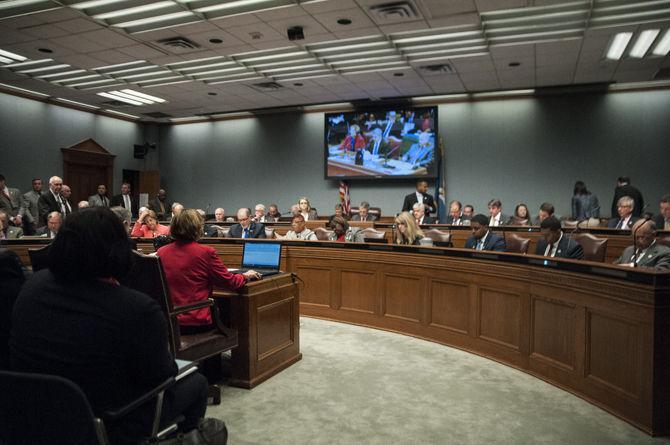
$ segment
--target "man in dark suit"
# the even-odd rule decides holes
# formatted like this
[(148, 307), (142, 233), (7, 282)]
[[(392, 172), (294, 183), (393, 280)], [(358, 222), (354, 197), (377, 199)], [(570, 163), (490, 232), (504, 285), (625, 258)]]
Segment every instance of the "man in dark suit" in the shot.
[(665, 270), (670, 269), (670, 248), (664, 245), (660, 244), (656, 241), (656, 227), (653, 221), (645, 219), (636, 222), (632, 228), (632, 234), (635, 238), (635, 244), (626, 248), (618, 259), (613, 263), (633, 267), (644, 267)]
[(63, 205), (65, 212), (63, 216), (67, 217), (68, 214), (72, 213), (73, 210), (77, 210), (71, 205), (70, 198), (72, 193), (70, 187), (64, 184), (63, 183), (61, 190), (61, 198), (63, 202)]
[(451, 225), (463, 225), (463, 221), (462, 206), (461, 202), (457, 200), (452, 200), (449, 205), (449, 213), (445, 223)]
[(367, 201), (363, 201), (359, 206), (359, 210), (358, 214), (353, 215), (351, 221), (374, 221), (378, 218), (374, 215), (369, 214), (370, 205)]
[(486, 215), (478, 214), (471, 219), (471, 225), (472, 235), (466, 240), (465, 248), (470, 249), (496, 251), (504, 252), (506, 249), (506, 244), (504, 239), (489, 230), (489, 219)]
[(580, 244), (565, 235), (561, 229), (561, 223), (555, 216), (549, 216), (540, 223), (542, 237), (538, 241), (535, 254), (548, 257), (553, 257), (577, 259), (584, 259), (583, 249)]
[(496, 227), (508, 224), (510, 217), (502, 213), (502, 202), (498, 199), (493, 199), (489, 201), (488, 206), (490, 218), (489, 223), (490, 226)]
[(233, 238), (266, 238), (265, 229), (263, 224), (251, 221), (251, 211), (247, 208), (242, 208), (238, 210), (237, 215), (238, 224), (232, 225), (226, 237)]
[(660, 214), (654, 217), (654, 222), (658, 230), (670, 230), (670, 195), (666, 195), (661, 198), (659, 206), (659, 210)]
[(619, 199), (617, 209), (619, 217), (610, 219), (608, 222), (608, 227), (623, 230), (629, 230), (639, 218), (634, 215), (634, 199), (628, 196), (624, 196)]
[(8, 344), (10, 336), (11, 321), (11, 317), (14, 304), (25, 280), (24, 269), (18, 256), (15, 252), (7, 249), (0, 249), (0, 282), (3, 284), (0, 287), (0, 369), (4, 369), (9, 367), (9, 349)]
[(426, 209), (425, 205), (417, 202), (413, 206), (412, 212), (415, 219), (417, 225), (433, 224), (436, 223), (436, 219), (427, 215)]
[(97, 194), (91, 195), (88, 199), (89, 207), (105, 207), (110, 208), (110, 201), (107, 195), (107, 190), (106, 185), (100, 183), (97, 187)]
[(4, 175), (0, 174), (0, 210), (4, 210), (9, 218), (9, 222), (15, 226), (21, 227), (23, 222), (23, 218), (26, 212), (21, 193), (19, 189), (7, 187)]
[(61, 178), (56, 176), (52, 176), (49, 181), (49, 190), (40, 196), (38, 200), (38, 205), (39, 221), (35, 224), (39, 227), (44, 227), (47, 223), (47, 215), (53, 212), (58, 212), (65, 213), (63, 200), (60, 194), (62, 188), (63, 182)]
[(129, 210), (134, 218), (138, 216), (138, 199), (130, 195), (131, 190), (131, 186), (128, 182), (124, 182), (121, 187), (121, 193), (113, 196), (110, 202), (112, 207), (119, 206)]
[(616, 218), (618, 205), (620, 198), (627, 196), (632, 198), (634, 202), (633, 212), (633, 216), (640, 217), (644, 208), (644, 200), (641, 192), (630, 184), (630, 178), (623, 176), (618, 178), (613, 198), (611, 214), (612, 218)]
[(159, 221), (163, 221), (167, 219), (171, 216), (172, 203), (167, 199), (167, 194), (164, 189), (160, 189), (157, 195), (154, 199), (149, 202), (149, 209), (155, 212)]
[(428, 186), (428, 181), (421, 179), (416, 184), (416, 192), (405, 196), (402, 210), (403, 212), (407, 211), (408, 212), (412, 211), (415, 203), (421, 203), (425, 205), (426, 209), (425, 213), (429, 216), (436, 208), (433, 196), (427, 194)]
[(55, 238), (62, 224), (62, 215), (59, 211), (55, 211), (47, 214), (47, 225), (36, 230), (35, 235), (48, 238)]

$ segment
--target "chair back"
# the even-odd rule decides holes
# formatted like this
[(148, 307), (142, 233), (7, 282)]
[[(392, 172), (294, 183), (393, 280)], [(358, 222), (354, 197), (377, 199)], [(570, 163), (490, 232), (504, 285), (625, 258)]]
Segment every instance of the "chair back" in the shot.
[(273, 228), (265, 227), (265, 230), (266, 238), (270, 239), (274, 239), (275, 237), (275, 229)]
[(323, 241), (327, 241), (330, 239), (330, 235), (334, 232), (330, 230), (320, 227), (318, 227), (314, 229), (314, 230), (317, 240)]
[(0, 443), (9, 445), (20, 444), (42, 445), (67, 444), (77, 445), (108, 444), (103, 422), (95, 416), (85, 395), (77, 385), (70, 381), (61, 377), (49, 375), (0, 371), (0, 420)]
[(48, 262), (49, 251), (51, 247), (51, 244), (46, 245), (46, 246), (38, 248), (29, 248), (28, 251), (29, 258), (32, 266), (33, 272), (36, 272), (40, 270), (45, 269), (49, 267), (49, 260)]
[(506, 235), (506, 251), (508, 252), (526, 254), (528, 253), (530, 243), (530, 239), (524, 238), (517, 235), (513, 233)]
[(446, 244), (451, 244), (451, 234), (447, 232), (440, 231), (439, 229), (432, 228), (423, 231), (425, 237), (429, 238), (433, 241), (434, 245), (438, 246)]
[(219, 228), (217, 228), (218, 233), (219, 237), (227, 237), (230, 229), (230, 226), (222, 226)]
[(379, 231), (371, 227), (367, 227), (369, 228), (362, 229), (360, 233), (361, 233), (363, 237), (365, 242), (369, 242), (386, 243), (386, 233), (383, 231)]
[(179, 332), (173, 327), (176, 326), (176, 320), (170, 319), (173, 308), (173, 303), (171, 298), (167, 281), (160, 257), (156, 256), (145, 255), (133, 250), (133, 264), (128, 274), (121, 280), (121, 284), (132, 289), (145, 293), (157, 302), (160, 306), (168, 322), (168, 339), (170, 343), (170, 350), (174, 355), (178, 351), (179, 339)]
[(576, 234), (573, 234), (572, 239), (581, 245), (584, 253), (584, 259), (589, 261), (604, 262), (606, 257), (606, 252), (608, 240), (607, 238), (598, 238), (589, 233), (580, 233)]

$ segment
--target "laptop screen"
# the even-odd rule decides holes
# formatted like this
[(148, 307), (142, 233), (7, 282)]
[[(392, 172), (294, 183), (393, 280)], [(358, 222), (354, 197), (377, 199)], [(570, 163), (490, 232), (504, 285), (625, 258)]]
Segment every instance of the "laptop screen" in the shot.
[(281, 249), (281, 243), (263, 242), (245, 242), (242, 263), (242, 268), (256, 268), (279, 269)]

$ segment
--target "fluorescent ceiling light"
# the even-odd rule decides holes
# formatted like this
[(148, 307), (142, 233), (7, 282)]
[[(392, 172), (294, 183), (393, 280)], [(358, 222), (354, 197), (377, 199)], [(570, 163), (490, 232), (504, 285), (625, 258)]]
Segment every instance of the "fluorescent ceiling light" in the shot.
[(165, 70), (162, 71), (154, 72), (138, 74), (118, 76), (120, 78), (126, 80), (126, 79), (130, 79), (146, 77), (151, 77), (160, 75), (175, 74), (171, 71)]
[(400, 70), (411, 69), (411, 67), (407, 66), (402, 67), (380, 68), (376, 69), (358, 70), (356, 71), (342, 72), (343, 75), (354, 75), (359, 74), (374, 73), (384, 71), (395, 71)]
[(104, 79), (100, 80), (90, 81), (66, 85), (66, 86), (71, 87), (75, 87), (91, 85), (101, 84), (113, 82), (118, 82), (118, 80), (116, 79)]
[(110, 25), (115, 27), (126, 28), (143, 25), (155, 23), (163, 21), (171, 20), (194, 15), (193, 12), (187, 11), (173, 13), (157, 16), (124, 22)]
[(0, 49), (0, 56), (3, 56), (3, 58), (8, 58), (12, 62), (17, 61), (22, 62), (27, 60), (27, 58), (23, 56), (7, 51)]
[(35, 68), (24, 70), (17, 71), (18, 73), (25, 74), (54, 70), (71, 67), (70, 66), (69, 64), (59, 64), (57, 65), (53, 65), (45, 67)]
[(33, 65), (50, 62), (54, 60), (50, 58), (47, 59), (45, 59), (33, 60), (19, 63), (15, 63), (10, 65), (6, 65), (5, 68), (13, 68), (27, 66)]
[(138, 116), (133, 115), (117, 111), (109, 109), (105, 109), (104, 111), (110, 113), (121, 116), (134, 119), (140, 119), (140, 117)]
[(196, 80), (202, 81), (206, 81), (224, 79), (229, 79), (238, 78), (246, 76), (254, 76), (259, 78), (263, 78), (265, 77), (257, 76), (257, 73), (253, 72), (242, 72), (244, 73), (239, 73), (223, 75), (210, 77), (200, 78)]
[(432, 48), (464, 47), (464, 46), (472, 44), (481, 44), (486, 43), (486, 39), (480, 38), (478, 39), (471, 39), (452, 42), (445, 42), (439, 43), (408, 46), (399, 47), (400, 50), (404, 52), (418, 50), (424, 50)]
[(114, 75), (132, 72), (143, 71), (154, 69), (162, 69), (161, 67), (153, 65), (148, 65), (150, 66), (146, 66), (131, 68), (126, 68), (119, 70), (109, 71), (105, 71), (104, 74), (107, 75)]
[[(254, 5), (264, 3), (269, 3), (275, 0), (236, 0), (238, 1), (233, 1), (195, 9), (196, 12), (206, 13), (207, 12), (222, 10)], [(184, 3), (189, 1), (180, 0), (180, 2)]]
[(127, 84), (122, 82), (118, 83), (109, 85), (102, 85), (92, 86), (84, 88), (78, 88), (85, 91), (86, 91), (104, 88), (106, 89), (119, 86), (126, 86)]
[(609, 90), (614, 91), (638, 90), (641, 89), (651, 89), (670, 86), (670, 80), (663, 80), (659, 81), (635, 82), (631, 82), (611, 84), (608, 88)]
[(342, 103), (317, 104), (310, 105), (306, 105), (302, 107), (304, 111), (317, 110), (336, 108), (336, 109), (343, 108), (350, 108), (354, 106), (349, 102), (344, 102)]
[(385, 49), (371, 50), (367, 51), (351, 52), (329, 55), (323, 57), (324, 60), (328, 61), (332, 59), (336, 59), (354, 57), (377, 54), (394, 53), (397, 51), (393, 48), (387, 48)]
[(380, 63), (366, 64), (360, 65), (353, 67), (342, 67), (336, 68), (340, 70), (355, 69), (364, 69), (378, 67), (385, 67), (393, 65), (405, 65), (408, 63), (404, 60), (399, 60), (401, 61), (391, 62)]
[(207, 116), (208, 117), (202, 116), (193, 116), (189, 117), (185, 117), (171, 118), (169, 120), (172, 122), (177, 122), (175, 123), (184, 122), (193, 122), (206, 121), (211, 119)]
[(288, 82), (304, 80), (319, 78), (331, 77), (336, 75), (337, 74), (329, 73), (331, 74), (312, 75), (296, 77), (281, 79), (277, 79), (277, 81), (282, 82)]
[(5, 87), (10, 89), (15, 90), (22, 92), (28, 93), (32, 95), (43, 97), (49, 97), (49, 95), (47, 94), (42, 93), (22, 88), (7, 84), (1, 83), (0, 84), (1, 87)]
[(489, 52), (483, 51), (485, 52), (480, 52), (460, 54), (455, 54), (433, 57), (421, 58), (415, 59), (410, 57), (410, 62), (413, 63), (435, 61), (449, 59), (465, 58), (470, 57), (475, 57), (489, 55)]
[(271, 77), (273, 77), (279, 80), (279, 79), (283, 80), (283, 78), (291, 78), (291, 77), (308, 75), (317, 74), (322, 74), (326, 73), (336, 75), (329, 69), (321, 69), (317, 70), (311, 70), (300, 72), (295, 73), (290, 73), (278, 74)]
[(94, 78), (98, 78), (102, 77), (101, 75), (97, 74), (90, 74), (92, 75), (79, 76), (71, 78), (61, 79), (55, 80), (52, 82), (62, 83), (73, 82), (81, 80), (89, 79)]
[(136, 100), (129, 99), (125, 97), (110, 93), (104, 92), (99, 92), (101, 93), (96, 93), (97, 95), (108, 98), (126, 103), (133, 105), (140, 106), (144, 105), (145, 104), (141, 102)]
[(5, 63), (10, 63), (14, 61), (11, 59), (5, 58), (1, 56), (0, 57), (0, 62)]
[(306, 59), (301, 59), (281, 61), (275, 61), (266, 63), (258, 64), (249, 64), (250, 68), (258, 69), (266, 67), (271, 67), (287, 65), (294, 64), (311, 63), (318, 62), (318, 60), (314, 58), (304, 58)]
[(143, 88), (148, 88), (162, 86), (171, 85), (176, 84), (189, 82), (193, 82), (193, 80), (192, 79), (188, 79), (186, 80), (175, 81), (169, 82), (163, 82), (152, 84), (142, 84)]
[(269, 69), (265, 69), (259, 70), (265, 73), (269, 73), (289, 71), (293, 71), (312, 68), (327, 68), (323, 64), (319, 63), (314, 64), (302, 65), (294, 66), (277, 68)]
[(127, 0), (89, 0), (91, 1), (86, 1), (69, 5), (67, 5), (75, 9), (85, 9), (99, 7), (122, 2)]
[(629, 56), (635, 58), (643, 58), (649, 49), (660, 32), (660, 29), (649, 29), (641, 32), (638, 37), (629, 53)]
[(150, 95), (130, 89), (125, 89), (120, 91), (123, 93), (130, 94), (130, 95), (155, 102), (160, 103), (165, 103), (166, 101), (167, 100), (154, 96)]
[(110, 91), (109, 94), (115, 96), (121, 97), (127, 99), (149, 105), (156, 103), (155, 101), (149, 100), (142, 98), (136, 97), (133, 95), (128, 94), (120, 91)]
[(503, 96), (522, 96), (533, 95), (536, 91), (533, 89), (523, 89), (521, 90), (515, 90), (499, 91), (476, 93), (472, 94), (471, 97), (476, 98), (498, 97)]
[(63, 102), (75, 105), (93, 109), (99, 109), (99, 107), (79, 102), (63, 98), (55, 98), (56, 101)]
[(417, 102), (427, 102), (447, 100), (456, 100), (468, 98), (468, 94), (461, 93), (459, 94), (441, 95), (431, 96), (427, 96), (415, 97), (411, 98), (412, 101)]
[(458, 48), (439, 50), (425, 51), (408, 53), (404, 54), (409, 57), (426, 56), (434, 56), (441, 55), (456, 54), (470, 51), (471, 52), (477, 52), (488, 49), (486, 45), (477, 46)]
[(182, 68), (177, 68), (176, 71), (182, 72), (201, 69), (215, 67), (223, 66), (236, 65), (236, 61), (226, 61), (222, 62), (214, 63), (210, 64), (200, 65), (190, 67)]
[(670, 29), (666, 30), (665, 34), (657, 44), (652, 52), (653, 55), (658, 56), (663, 56), (667, 55), (670, 51)]
[(354, 64), (363, 62), (383, 60), (400, 59), (403, 57), (400, 55), (391, 55), (389, 56), (384, 56), (364, 58), (352, 59), (351, 58), (339, 61), (327, 62), (333, 65), (337, 65)]
[(48, 74), (37, 76), (35, 76), (35, 78), (42, 79), (48, 79), (56, 77), (74, 74), (85, 72), (86, 70), (81, 69), (79, 70), (73, 70), (57, 73)]
[[(484, 19), (483, 22), (486, 27), (512, 23), (527, 22), (536, 22), (541, 20), (550, 19), (554, 22), (558, 19), (565, 17), (576, 16), (582, 16), (588, 13), (588, 9), (569, 10), (568, 11), (528, 15), (524, 16), (507, 18), (505, 19)], [(584, 2), (579, 6), (585, 6)]]
[(390, 43), (386, 41), (381, 41), (379, 42), (363, 43), (347, 45), (313, 49), (313, 51), (317, 53), (338, 51), (362, 48), (380, 46), (386, 46)]
[(211, 57), (195, 59), (167, 64), (168, 67), (172, 67), (181, 65), (194, 63), (199, 62), (214, 60), (216, 60), (224, 58), (224, 56), (214, 56), (216, 57)]
[(21, 7), (30, 5), (32, 4), (41, 3), (45, 2), (42, 0), (9, 0), (0, 2), (0, 9), (7, 9)]
[[(297, 51), (295, 52), (285, 53), (253, 57), (240, 57), (240, 55), (233, 55), (234, 58), (241, 62), (247, 63), (250, 62), (276, 59), (292, 57), (301, 55), (305, 55), (310, 54), (306, 51)], [(247, 52), (242, 54), (248, 54)]]
[(97, 14), (92, 16), (93, 19), (101, 20), (105, 20), (113, 18), (142, 13), (154, 10), (177, 6), (171, 1), (167, 0), (154, 3), (150, 3), (145, 5), (118, 10), (105, 13)]
[(481, 35), (482, 31), (477, 30), (475, 31), (469, 31), (434, 35), (430, 35), (414, 37), (396, 39), (392, 39), (393, 42), (397, 44), (419, 42), (435, 40), (452, 39), (476, 35)]
[(617, 34), (612, 41), (608, 49), (606, 57), (612, 60), (619, 60), (622, 56), (628, 44), (632, 37), (633, 33), (631, 32), (623, 32)]
[(201, 72), (189, 73), (189, 75), (196, 76), (206, 75), (220, 73), (238, 71), (242, 70), (246, 71), (248, 69), (245, 67), (241, 67), (237, 66), (237, 67), (228, 68), (215, 70), (205, 71)]
[(128, 66), (134, 65), (147, 62), (144, 60), (137, 60), (135, 61), (134, 61), (123, 63), (93, 68), (93, 70), (99, 71), (111, 69)]
[(258, 80), (265, 79), (265, 77), (259, 76), (254, 76), (256, 77), (241, 78), (237, 79), (217, 80), (219, 81), (205, 82), (209, 85), (212, 85), (230, 83), (247, 81), (254, 80)]
[(173, 76), (170, 76), (151, 79), (138, 81), (136, 83), (140, 85), (146, 85), (144, 84), (159, 82), (168, 80), (181, 79), (185, 79), (185, 77), (181, 75), (177, 75)]

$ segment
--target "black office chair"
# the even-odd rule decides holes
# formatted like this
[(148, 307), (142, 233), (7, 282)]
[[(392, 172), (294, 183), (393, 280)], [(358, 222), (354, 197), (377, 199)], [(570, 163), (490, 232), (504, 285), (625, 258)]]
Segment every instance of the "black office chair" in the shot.
[(0, 428), (0, 443), (4, 445), (21, 445), (25, 444), (38, 445), (89, 445), (96, 444), (105, 445), (110, 443), (105, 424), (111, 425), (141, 406), (155, 398), (156, 402), (155, 416), (150, 439), (161, 439), (177, 429), (176, 423), (159, 432), (159, 423), (162, 407), (164, 391), (174, 383), (174, 378), (170, 378), (151, 391), (117, 411), (105, 413), (104, 418), (96, 417), (84, 393), (76, 384), (64, 378), (51, 375), (0, 371)]
[(28, 253), (30, 260), (33, 272), (36, 272), (40, 270), (45, 269), (49, 267), (49, 251), (51, 247), (51, 244), (46, 245), (46, 246), (38, 248), (29, 248)]

